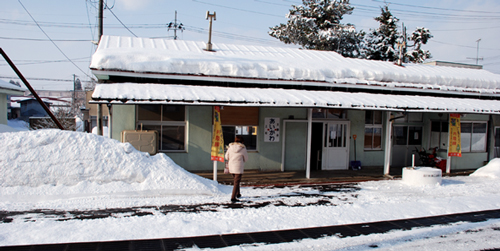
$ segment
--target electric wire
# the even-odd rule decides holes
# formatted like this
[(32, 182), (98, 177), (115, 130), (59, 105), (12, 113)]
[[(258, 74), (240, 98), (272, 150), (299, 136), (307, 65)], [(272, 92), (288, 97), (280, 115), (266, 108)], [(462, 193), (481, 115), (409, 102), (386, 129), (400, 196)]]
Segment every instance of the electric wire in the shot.
[(269, 16), (283, 18), (283, 16), (272, 14), (255, 11), (254, 11), (243, 9), (236, 8), (228, 6), (216, 4), (204, 2), (199, 0), (194, 0), (192, 1), (208, 5), (220, 7), (234, 10), (238, 10), (239, 11), (252, 13), (256, 14)]
[(415, 5), (408, 4), (404, 4), (384, 1), (378, 0), (371, 0), (375, 2), (380, 2), (386, 4), (398, 5), (402, 6), (411, 7), (421, 8), (428, 9), (442, 10), (449, 11), (465, 12), (480, 13), (499, 14), (500, 14), (500, 12), (481, 11), (473, 10), (463, 10), (447, 8), (432, 7)]
[(131, 31), (121, 20), (117, 17), (111, 9), (111, 8), (108, 7), (106, 3), (106, 7), (104, 8), (108, 9), (111, 14), (122, 24), (124, 28), (128, 30), (130, 33), (136, 37), (139, 37)]
[[(85, 75), (91, 79), (93, 79), (93, 77), (92, 77), (85, 72), (68, 57), (60, 48), (50, 37), (38, 24), (37, 25), (39, 28), (52, 43), (64, 56), (68, 61), (69, 61), (78, 69)], [(38, 23), (22, 3), (21, 0), (18, 0), (18, 1), (23, 8), (35, 23)]]

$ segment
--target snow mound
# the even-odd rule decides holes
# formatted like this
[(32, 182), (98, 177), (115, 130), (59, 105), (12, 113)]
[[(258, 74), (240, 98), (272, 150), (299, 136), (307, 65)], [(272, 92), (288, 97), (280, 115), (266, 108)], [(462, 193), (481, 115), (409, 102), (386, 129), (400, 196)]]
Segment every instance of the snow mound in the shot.
[(18, 130), (14, 128), (4, 124), (0, 124), (0, 133), (5, 132), (17, 132)]
[(491, 160), (490, 160), (488, 164), (476, 170), (474, 173), (470, 174), (470, 176), (483, 177), (488, 177), (497, 179), (500, 178), (500, 158), (495, 158)]
[(211, 194), (220, 193), (217, 182), (190, 173), (173, 162), (169, 157), (162, 153), (154, 156), (138, 151), (130, 143), (123, 143), (94, 134), (51, 129), (44, 130), (0, 133), (0, 150), (1, 154), (0, 159), (0, 187), (37, 187), (41, 186), (58, 187), (79, 187), (87, 193), (102, 192), (115, 192), (149, 190), (159, 190), (169, 194)]

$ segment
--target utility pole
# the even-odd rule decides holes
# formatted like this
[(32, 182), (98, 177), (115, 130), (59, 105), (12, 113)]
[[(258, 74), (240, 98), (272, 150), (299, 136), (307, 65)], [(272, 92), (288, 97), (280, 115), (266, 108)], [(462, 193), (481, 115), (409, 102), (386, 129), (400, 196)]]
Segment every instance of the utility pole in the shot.
[[(101, 37), (103, 34), (103, 18), (104, 4), (104, 0), (99, 0), (99, 19), (98, 38), (98, 44), (100, 41)], [(102, 108), (101, 104), (96, 104), (97, 108), (97, 135), (103, 135), (103, 131), (102, 114)]]
[(478, 60), (483, 60), (482, 56), (481, 58), (478, 56), (479, 52), (479, 43), (481, 40), (482, 39), (477, 39), (479, 40), (476, 40), (477, 45), (476, 56), (477, 57), (473, 58), (467, 57), (467, 59), (475, 59), (476, 61), (476, 65), (478, 65)]
[(186, 28), (184, 28), (182, 23), (178, 24), (177, 23), (177, 11), (175, 11), (175, 18), (174, 22), (170, 22), (168, 25), (168, 30), (173, 29), (174, 31), (174, 40), (178, 39), (177, 38), (177, 36), (176, 31), (178, 30), (182, 31)]
[(104, 4), (104, 0), (99, 0), (98, 20), (98, 42), (99, 42), (101, 37), (103, 34), (103, 16)]
[[(478, 65), (478, 61), (479, 59), (478, 55), (479, 51), (479, 41), (480, 43), (481, 39), (479, 39), (475, 42), (477, 42), (477, 46), (476, 59), (476, 65)], [(481, 59), (482, 61), (482, 58)]]

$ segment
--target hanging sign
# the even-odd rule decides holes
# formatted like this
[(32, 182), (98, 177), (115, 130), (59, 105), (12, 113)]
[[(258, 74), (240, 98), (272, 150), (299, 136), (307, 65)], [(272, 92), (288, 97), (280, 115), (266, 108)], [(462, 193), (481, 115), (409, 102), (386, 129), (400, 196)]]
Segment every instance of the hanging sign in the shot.
[(461, 135), (460, 118), (460, 114), (450, 114), (449, 129), (449, 141), (448, 156), (451, 157), (461, 157)]
[(265, 118), (264, 129), (264, 141), (267, 142), (279, 142), (280, 138), (280, 118), (268, 117), (269, 118)]
[(224, 162), (224, 143), (221, 124), (220, 110), (220, 106), (215, 106), (214, 109), (214, 114), (213, 123), (214, 123), (212, 139), (211, 156), (211, 160), (213, 161), (217, 161)]

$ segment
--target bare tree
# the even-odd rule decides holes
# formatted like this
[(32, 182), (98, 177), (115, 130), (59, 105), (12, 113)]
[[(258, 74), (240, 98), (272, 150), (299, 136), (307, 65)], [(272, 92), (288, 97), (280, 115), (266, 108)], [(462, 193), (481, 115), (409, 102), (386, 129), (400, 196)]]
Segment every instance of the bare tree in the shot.
[[(76, 117), (78, 117), (74, 109), (72, 109), (69, 107), (62, 107), (57, 109), (54, 113), (55, 116), (64, 128), (65, 130), (69, 130), (76, 131)], [(32, 130), (45, 129), (54, 128), (58, 128), (54, 121), (49, 117), (35, 117), (30, 119), (30, 127)]]

